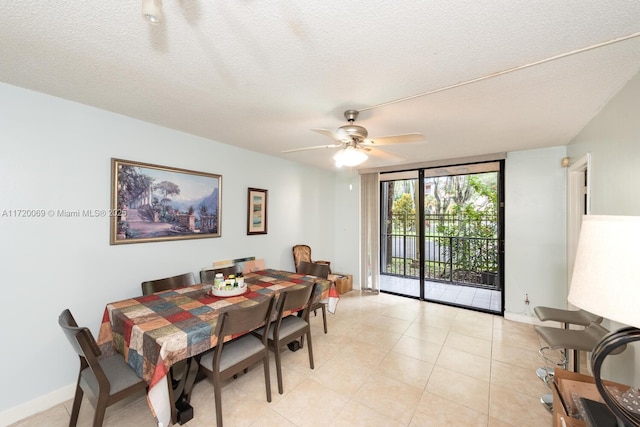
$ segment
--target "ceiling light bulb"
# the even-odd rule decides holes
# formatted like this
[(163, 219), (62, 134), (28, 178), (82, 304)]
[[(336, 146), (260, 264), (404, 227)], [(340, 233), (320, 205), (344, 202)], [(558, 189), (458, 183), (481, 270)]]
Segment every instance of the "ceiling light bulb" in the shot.
[(356, 166), (362, 163), (368, 159), (368, 156), (361, 150), (355, 148), (351, 146), (347, 146), (347, 147), (337, 152), (334, 156), (335, 163), (336, 167), (347, 166), (351, 167)]
[(153, 24), (157, 24), (161, 22), (162, 18), (162, 0), (142, 0), (142, 14), (149, 23)]

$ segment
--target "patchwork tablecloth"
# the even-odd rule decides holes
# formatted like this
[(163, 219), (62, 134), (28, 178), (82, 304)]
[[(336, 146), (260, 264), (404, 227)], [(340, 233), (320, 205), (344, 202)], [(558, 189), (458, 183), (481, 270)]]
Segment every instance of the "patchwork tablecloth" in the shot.
[(218, 297), (207, 294), (201, 284), (106, 304), (98, 339), (98, 343), (105, 356), (117, 351), (123, 354), (125, 359), (135, 372), (149, 384), (148, 400), (160, 426), (169, 426), (171, 419), (171, 406), (167, 378), (170, 367), (176, 362), (199, 354), (214, 347), (219, 339), (214, 334), (218, 316), (221, 312), (251, 305), (263, 300), (269, 295), (290, 287), (310, 285), (317, 281), (321, 292), (318, 298), (328, 300), (331, 286), (329, 281), (290, 272), (268, 269), (246, 274), (244, 279), (249, 289), (244, 294), (232, 297)]

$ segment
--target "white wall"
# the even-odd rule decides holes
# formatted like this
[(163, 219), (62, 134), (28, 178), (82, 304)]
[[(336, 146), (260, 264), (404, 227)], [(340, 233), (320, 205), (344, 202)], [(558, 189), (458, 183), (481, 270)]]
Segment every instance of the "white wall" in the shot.
[[(566, 307), (567, 286), (566, 271), (566, 169), (562, 168), (560, 162), (566, 154), (565, 146), (543, 149), (508, 153), (505, 165), (505, 317), (516, 320), (531, 321), (534, 315), (533, 308), (538, 305)], [(530, 305), (524, 304), (525, 294), (529, 295)]]
[[(568, 147), (568, 156), (573, 159), (577, 159), (591, 152), (591, 199), (592, 215), (627, 215), (640, 216), (640, 123), (639, 119), (640, 105), (640, 73), (628, 83), (578, 135)], [(638, 387), (640, 383), (640, 349), (635, 344), (619, 356), (610, 356), (606, 362), (604, 374), (609, 379)], [(624, 326), (614, 322), (606, 321), (602, 323), (612, 331)], [(639, 305), (639, 301), (629, 301), (629, 304)]]
[(354, 170), (345, 169), (336, 174), (335, 189), (335, 199), (333, 209), (333, 215), (335, 219), (334, 240), (334, 256), (332, 260), (332, 271), (353, 274), (353, 289), (360, 289), (359, 275), (360, 231), (360, 175)]
[(577, 159), (591, 152), (591, 200), (592, 214), (601, 215), (640, 215), (640, 133), (640, 74), (635, 76), (579, 134), (568, 147), (568, 154), (571, 159)]
[[(349, 269), (357, 263), (357, 252), (337, 245), (334, 202), (352, 206), (351, 194), (336, 194), (334, 173), (247, 151), (35, 92), (0, 83), (0, 247), (2, 274), (0, 321), (0, 364), (3, 368), (3, 392), (0, 401), (0, 424), (12, 421), (10, 417), (58, 403), (50, 400), (71, 398), (70, 387), (77, 375), (78, 363), (57, 324), (57, 315), (68, 307), (80, 323), (89, 327), (96, 335), (106, 303), (139, 295), (141, 281), (198, 270), (216, 260), (247, 256), (264, 258), (268, 267), (292, 270), (291, 246), (298, 243), (310, 243), (316, 257), (336, 260), (336, 250), (340, 252), (339, 268)], [(11, 218), (11, 209), (108, 209), (110, 205), (110, 161), (112, 157), (220, 174), (222, 178), (222, 237), (217, 238), (110, 246), (108, 218)], [(247, 187), (269, 189), (268, 235), (246, 236)], [(351, 231), (344, 237), (351, 239)]]

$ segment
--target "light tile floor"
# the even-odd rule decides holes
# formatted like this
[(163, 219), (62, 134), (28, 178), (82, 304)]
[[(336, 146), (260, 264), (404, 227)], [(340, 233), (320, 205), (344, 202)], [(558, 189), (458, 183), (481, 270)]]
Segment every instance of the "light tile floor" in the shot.
[[(469, 307), (498, 313), (502, 313), (502, 299), (501, 292), (493, 290), (476, 287), (447, 283), (425, 281), (424, 285), (425, 291), (425, 298), (428, 300)], [(397, 294), (419, 297), (420, 293), (419, 280), (410, 278), (396, 276), (380, 275), (380, 290)]]
[[(266, 402), (262, 369), (258, 366), (224, 386), (222, 395), (225, 426), (385, 426), (481, 426), (485, 427), (524, 426), (539, 427), (551, 425), (551, 417), (538, 400), (549, 389), (535, 376), (535, 369), (543, 364), (538, 351), (540, 342), (532, 326), (506, 320), (498, 316), (381, 293), (377, 295), (353, 291), (341, 296), (335, 315), (328, 314), (329, 334), (322, 332), (322, 316), (312, 317), (315, 370), (310, 370), (306, 348), (296, 352), (283, 351), (284, 395), (278, 395), (274, 365), (271, 370), (273, 401)], [(152, 426), (156, 425), (143, 395), (108, 408), (104, 426)], [(216, 425), (211, 383), (205, 380), (196, 385), (192, 400), (195, 417), (185, 425), (189, 427)], [(22, 427), (39, 426), (67, 426), (72, 401), (68, 401), (13, 425)], [(78, 426), (90, 426), (93, 410), (85, 398)]]

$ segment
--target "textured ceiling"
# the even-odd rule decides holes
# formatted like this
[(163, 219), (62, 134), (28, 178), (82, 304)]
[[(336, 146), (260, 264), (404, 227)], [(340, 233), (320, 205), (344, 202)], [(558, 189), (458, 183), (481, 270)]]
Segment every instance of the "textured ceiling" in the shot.
[[(35, 0), (0, 0), (0, 81), (104, 109), (227, 144), (324, 168), (333, 168), (332, 156), (336, 148), (281, 154), (281, 150), (333, 143), (330, 139), (309, 129), (322, 128), (333, 130), (346, 123), (342, 113), (347, 109), (364, 109), (356, 123), (366, 127), (371, 137), (420, 131), (427, 141), (383, 148), (406, 159), (406, 163), (567, 144), (629, 79), (640, 71), (640, 36), (465, 85), (384, 106), (379, 105), (432, 91), (640, 32), (640, 0), (431, 1), (333, 0), (314, 1), (248, 0), (232, 1), (164, 0), (164, 21), (156, 27), (142, 19), (140, 0), (42, 2)], [(387, 160), (372, 157), (360, 167), (388, 166)]]

